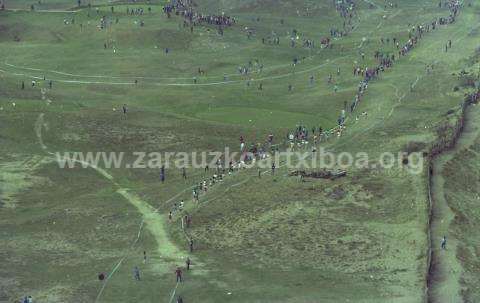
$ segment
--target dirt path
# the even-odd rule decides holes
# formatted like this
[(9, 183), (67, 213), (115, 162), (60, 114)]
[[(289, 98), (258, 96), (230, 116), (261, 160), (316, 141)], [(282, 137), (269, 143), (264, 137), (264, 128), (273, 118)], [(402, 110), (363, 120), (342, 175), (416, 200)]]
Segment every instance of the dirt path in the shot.
[[(245, 83), (249, 80), (241, 79), (236, 80), (229, 80), (201, 83), (172, 83), (150, 82), (144, 82), (147, 84), (157, 86), (168, 86), (191, 87), (211, 86), (233, 84)], [(90, 84), (113, 85), (119, 85), (134, 86), (135, 84), (134, 80), (141, 77), (132, 76), (130, 81), (126, 82), (100, 81), (67, 79), (51, 78), (47, 78), (54, 82), (72, 84)], [(315, 66), (307, 65), (309, 67), (303, 70), (295, 71), (295, 75), (302, 74), (311, 73), (320, 69), (341, 59), (346, 57), (339, 57), (332, 60), (326, 59), (324, 63)], [(257, 78), (253, 78), (248, 81), (252, 82), (260, 82), (270, 80), (275, 80), (290, 77), (294, 74), (291, 72), (287, 72), (279, 75), (271, 76), (266, 76)], [(0, 69), (1, 73), (17, 76), (25, 77), (36, 80), (43, 80), (44, 76), (37, 76), (21, 72), (12, 72)], [(15, 67), (11, 64), (8, 65), (12, 68), (19, 69), (26, 69), (26, 67)], [(94, 77), (98, 78), (104, 76), (94, 75), (87, 75), (87, 77)], [(67, 77), (73, 77), (71, 76), (67, 76), (67, 72), (63, 75)], [(190, 77), (190, 81), (192, 81), (194, 77)], [(111, 77), (110, 78), (116, 79), (119, 77)], [(186, 78), (178, 78), (182, 80)], [(33, 69), (32, 67), (27, 69)], [(219, 79), (222, 77), (216, 77)]]
[[(163, 272), (167, 273), (170, 267), (175, 264), (182, 264), (187, 256), (186, 253), (177, 248), (175, 244), (169, 239), (165, 227), (165, 216), (158, 213), (158, 209), (156, 209), (147, 202), (143, 200), (129, 189), (122, 186), (116, 182), (113, 176), (103, 169), (93, 165), (90, 163), (75, 159), (76, 162), (93, 169), (100, 175), (111, 182), (117, 189), (117, 193), (135, 207), (142, 216), (142, 220), (140, 224), (138, 234), (131, 246), (132, 247), (139, 241), (144, 225), (155, 239), (157, 244), (157, 251), (162, 258), (162, 262), (161, 266), (156, 268), (160, 268)], [(47, 128), (47, 125), (44, 120), (44, 115), (43, 113), (38, 116), (34, 127), (38, 142), (42, 149), (55, 161), (55, 154), (48, 149), (43, 140), (42, 133), (42, 129)], [(128, 253), (119, 260), (108, 275), (97, 296), (95, 302), (99, 301), (107, 284), (110, 279), (126, 259), (128, 255)], [(184, 190), (168, 200), (168, 202), (186, 191)]]
[[(456, 256), (457, 248), (457, 242), (456, 235), (452, 233), (450, 226), (454, 218), (454, 214), (450, 208), (445, 197), (444, 186), (448, 179), (445, 179), (442, 173), (446, 164), (457, 154), (470, 147), (478, 136), (480, 136), (480, 126), (474, 121), (479, 121), (480, 117), (480, 106), (470, 106), (467, 111), (464, 130), (455, 147), (435, 159), (433, 163), (433, 168), (431, 192), (432, 198), (432, 220), (431, 224), (432, 250), (432, 267), (430, 281), (429, 297), (428, 302), (462, 302), (460, 280), (462, 272), (462, 266)], [(441, 240), (444, 235), (447, 239), (447, 246), (446, 250), (441, 249)]]

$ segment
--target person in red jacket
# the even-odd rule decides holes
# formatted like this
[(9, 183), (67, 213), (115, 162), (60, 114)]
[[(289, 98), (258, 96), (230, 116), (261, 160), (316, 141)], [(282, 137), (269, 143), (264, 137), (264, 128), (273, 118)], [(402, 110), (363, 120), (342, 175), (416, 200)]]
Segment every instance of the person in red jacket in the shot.
[(182, 282), (183, 281), (182, 276), (182, 271), (180, 267), (177, 267), (176, 271), (175, 269), (176, 279), (177, 284), (178, 282)]

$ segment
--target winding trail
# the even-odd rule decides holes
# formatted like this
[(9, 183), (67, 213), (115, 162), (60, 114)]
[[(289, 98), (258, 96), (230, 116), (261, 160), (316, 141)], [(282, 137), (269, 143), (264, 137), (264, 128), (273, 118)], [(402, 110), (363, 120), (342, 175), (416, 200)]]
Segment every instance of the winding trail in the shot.
[[(248, 81), (253, 82), (257, 82), (280, 79), (290, 77), (293, 75), (310, 73), (341, 59), (346, 58), (346, 56), (342, 57), (339, 57), (332, 60), (327, 59), (324, 63), (298, 71), (285, 73), (280, 75), (268, 76), (258, 78), (233, 80), (199, 83), (172, 83), (150, 82), (144, 82), (143, 84), (158, 86), (194, 87), (211, 86), (244, 83)], [(133, 80), (141, 77), (131, 76), (132, 81), (126, 82), (101, 81), (68, 79), (48, 78), (48, 79), (58, 83), (77, 84), (93, 84), (116, 85), (122, 85), (133, 86), (136, 84)], [(15, 76), (21, 76), (36, 80), (43, 80), (45, 76), (37, 76), (20, 72), (13, 72), (1, 69), (0, 68), (0, 73), (3, 73)], [(37, 70), (39, 72), (43, 70), (27, 67), (18, 67), (8, 63), (3, 63), (7, 66), (17, 69)], [(86, 75), (86, 77), (105, 77), (100, 75)], [(68, 73), (64, 73), (62, 72), (66, 77)], [(44, 70), (42, 71), (48, 73), (49, 71)], [(195, 77), (187, 78), (191, 80)], [(110, 78), (116, 79), (116, 76)]]
[[(159, 213), (159, 208), (155, 208), (135, 194), (130, 189), (123, 187), (115, 181), (114, 177), (105, 170), (90, 163), (76, 159), (71, 159), (83, 166), (91, 168), (104, 178), (108, 180), (118, 189), (115, 191), (136, 208), (143, 217), (139, 225), (139, 229), (136, 237), (129, 247), (127, 252), (114, 266), (107, 276), (98, 293), (94, 302), (100, 302), (103, 293), (110, 280), (129, 256), (131, 251), (136, 245), (140, 239), (143, 228), (146, 227), (156, 240), (157, 246), (157, 251), (164, 261), (159, 268), (164, 272), (167, 273), (173, 264), (182, 264), (187, 256), (187, 253), (179, 249), (168, 237), (165, 227), (165, 216)], [(44, 122), (44, 113), (40, 113), (34, 125), (34, 128), (38, 143), (52, 161), (57, 161), (55, 153), (49, 151), (43, 140), (42, 129), (48, 129), (48, 125)], [(195, 186), (191, 186), (182, 190), (163, 203), (167, 204), (189, 191)], [(231, 188), (244, 184), (253, 178), (247, 175), (243, 180), (227, 187), (223, 193), (227, 193)], [(173, 302), (179, 283), (177, 282), (172, 290), (169, 300), (169, 303)], [(201, 262), (195, 261), (196, 267), (201, 266)], [(261, 173), (266, 174), (270, 170), (266, 170)], [(205, 202), (204, 203), (218, 199), (218, 197)], [(284, 168), (285, 164), (278, 166)]]
[[(108, 180), (117, 188), (116, 192), (120, 195), (138, 210), (142, 217), (137, 235), (130, 247), (129, 251), (118, 261), (108, 275), (97, 295), (95, 302), (99, 302), (106, 286), (111, 278), (129, 255), (131, 249), (139, 242), (144, 225), (157, 241), (157, 251), (162, 258), (164, 262), (160, 268), (166, 273), (171, 265), (182, 263), (187, 254), (179, 249), (168, 237), (165, 227), (166, 222), (163, 215), (158, 213), (158, 208), (156, 209), (147, 202), (143, 200), (129, 189), (122, 186), (116, 182), (113, 176), (103, 169), (84, 161), (73, 159), (72, 160), (82, 165), (93, 169), (104, 178)], [(55, 154), (48, 149), (43, 140), (42, 133), (42, 129), (48, 127), (44, 120), (44, 115), (42, 112), (35, 121), (34, 129), (40, 146), (49, 156), (53, 161), (56, 161)], [(178, 193), (164, 203), (169, 202), (186, 192), (188, 188)], [(178, 285), (174, 286), (176, 290)]]
[[(462, 273), (462, 266), (456, 255), (458, 242), (450, 227), (454, 219), (455, 215), (449, 207), (444, 188), (447, 181), (443, 174), (446, 164), (458, 154), (471, 147), (474, 143), (476, 138), (480, 137), (480, 126), (474, 121), (479, 121), (480, 117), (480, 106), (469, 106), (465, 115), (465, 123), (463, 131), (461, 135), (453, 148), (443, 153), (434, 159), (430, 190), (432, 207), (431, 237), (432, 245), (432, 261), (429, 294), (428, 299), (428, 303), (443, 302), (463, 302), (461, 295), (461, 286), (460, 282)], [(441, 249), (441, 240), (444, 235), (447, 239), (447, 250)]]
[[(26, 70), (45, 73), (51, 73), (64, 76), (82, 78), (93, 78), (116, 79), (134, 79), (157, 80), (191, 80), (195, 76), (183, 77), (173, 77), (151, 76), (134, 76), (136, 75), (128, 76), (99, 75), (76, 74), (62, 71), (21, 66), (10, 63), (5, 59), (4, 64), (9, 67)], [(275, 70), (281, 68), (290, 67), (293, 65), (290, 63), (285, 63), (287, 64), (282, 64), (265, 67), (261, 71)], [(213, 76), (202, 76), (201, 79), (218, 79), (222, 76), (218, 75)], [(244, 77), (244, 75), (237, 73), (232, 74), (225, 74), (225, 76), (230, 77)], [(317, 55), (321, 53), (317, 51), (317, 54), (308, 57), (301, 61), (304, 62), (312, 59)], [(259, 71), (252, 71), (251, 74), (259, 74)]]

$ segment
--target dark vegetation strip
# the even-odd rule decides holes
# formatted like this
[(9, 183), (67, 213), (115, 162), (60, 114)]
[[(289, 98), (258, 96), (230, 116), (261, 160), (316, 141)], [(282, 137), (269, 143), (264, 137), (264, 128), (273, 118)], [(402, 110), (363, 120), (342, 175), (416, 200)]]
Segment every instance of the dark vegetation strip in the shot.
[(429, 245), (427, 255), (427, 270), (426, 283), (425, 302), (430, 303), (436, 303), (432, 290), (435, 288), (435, 282), (441, 274), (440, 269), (437, 265), (439, 262), (439, 256), (433, 252), (433, 248), (435, 242), (432, 236), (432, 223), (434, 219), (434, 212), (436, 206), (433, 191), (432, 193), (433, 183), (434, 163), (435, 159), (444, 153), (454, 148), (462, 134), (465, 126), (467, 113), (469, 106), (478, 103), (480, 98), (480, 89), (477, 92), (467, 95), (462, 103), (460, 110), (460, 115), (454, 125), (444, 127), (448, 129), (441, 129), (440, 134), (436, 142), (430, 147), (427, 158), (428, 174), (427, 182), (429, 207), (428, 224), (428, 241)]

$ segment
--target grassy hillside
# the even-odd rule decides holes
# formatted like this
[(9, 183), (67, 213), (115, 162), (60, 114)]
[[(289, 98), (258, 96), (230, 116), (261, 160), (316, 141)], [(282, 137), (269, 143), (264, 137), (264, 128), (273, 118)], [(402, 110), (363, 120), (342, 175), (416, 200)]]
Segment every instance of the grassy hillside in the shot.
[[(378, 161), (383, 152), (426, 151), (437, 135), (437, 126), (454, 117), (465, 92), (472, 90), (458, 73), (470, 65), (478, 45), (478, 5), (465, 3), (455, 23), (443, 25), (425, 34), (412, 51), (400, 58), (392, 37), (405, 44), (413, 27), (447, 16), (450, 12), (435, 1), (395, 1), (391, 6), (379, 1), (356, 1), (347, 36), (330, 37), (330, 29), (342, 29), (344, 20), (330, 1), (197, 1), (198, 12), (235, 16), (237, 24), (225, 28), (223, 36), (210, 24), (184, 28), (182, 16), (163, 14), (161, 3), (115, 3), (114, 9), (100, 1), (74, 12), (43, 12), (39, 10), (75, 8), (76, 2), (44, 0), (34, 11), (29, 11), (30, 1), (7, 1), (7, 9), (28, 8), (24, 11), (0, 11), (0, 220), (2, 243), (0, 247), (0, 300), (12, 301), (29, 294), (40, 302), (173, 302), (179, 294), (188, 302), (422, 302), (425, 298), (428, 241), (427, 234), (428, 207), (425, 171), (414, 175), (399, 158), (393, 168), (381, 168)], [(128, 163), (135, 160), (134, 152), (222, 151), (226, 146), (238, 151), (240, 135), (249, 143), (264, 142), (270, 133), (283, 151), (286, 134), (299, 125), (327, 129), (334, 127), (344, 106), (353, 102), (361, 77), (352, 75), (353, 67), (376, 67), (375, 51), (398, 56), (393, 66), (371, 81), (355, 112), (347, 115), (346, 130), (317, 146), (333, 152), (366, 153), (374, 166), (348, 168), (346, 177), (335, 180), (289, 177), (292, 168), (278, 167), (274, 177), (265, 170), (249, 169), (237, 171), (202, 194), (198, 205), (192, 202), (192, 186), (212, 176), (214, 169), (188, 168), (185, 181), (179, 168), (166, 168), (166, 183), (160, 182), (160, 168), (58, 168), (53, 152), (124, 152)], [(175, 284), (175, 266), (183, 266), (187, 255), (192, 261), (192, 270), (185, 273), (185, 283)], [(473, 256), (475, 236), (465, 233), (459, 256)], [(192, 226), (186, 230), (196, 245), (191, 254), (180, 220), (187, 213), (192, 216)], [(475, 284), (474, 261), (465, 257), (464, 285)], [(183, 199), (186, 203), (184, 212), (168, 220), (168, 212)], [(133, 267), (140, 266), (142, 281), (133, 280)], [(332, 38), (332, 47), (320, 48), (321, 38)], [(126, 14), (128, 9), (143, 7), (144, 15)], [(301, 46), (304, 39), (314, 39), (315, 49)], [(238, 67), (250, 67), (250, 75), (240, 75)], [(475, 301), (475, 292), (469, 287), (465, 298)], [(98, 282), (97, 275), (103, 272), (109, 276), (106, 282)], [(296, 29), (298, 38), (293, 48), (289, 39)], [(272, 36), (280, 38), (279, 46), (269, 42)], [(126, 117), (121, 113), (124, 105), (129, 109)], [(107, 28), (99, 27), (103, 15)], [(147, 251), (147, 262), (143, 263), (143, 251)], [(463, 189), (453, 184), (452, 192)], [(453, 47), (444, 51), (450, 39)]]

